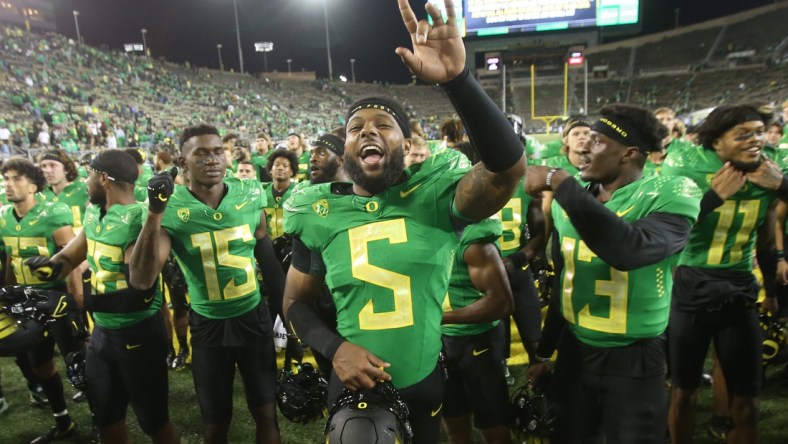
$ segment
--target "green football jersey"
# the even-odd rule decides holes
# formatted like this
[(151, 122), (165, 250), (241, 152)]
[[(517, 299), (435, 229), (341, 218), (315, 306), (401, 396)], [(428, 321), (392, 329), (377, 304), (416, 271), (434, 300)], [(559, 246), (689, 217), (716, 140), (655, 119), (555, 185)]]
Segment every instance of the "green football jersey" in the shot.
[(284, 211), (283, 207), (286, 200), (290, 198), (292, 192), (296, 186), (293, 182), (289, 186), (283, 193), (278, 192), (274, 190), (273, 183), (262, 184), (267, 204), (265, 205), (264, 210), (266, 215), (268, 232), (271, 239), (279, 237), (284, 234), (283, 227), (283, 219)]
[(43, 201), (52, 202), (62, 202), (68, 205), (72, 212), (74, 222), (73, 226), (76, 232), (82, 227), (86, 206), (88, 202), (88, 196), (85, 182), (75, 181), (64, 188), (61, 192), (57, 194), (48, 186), (42, 191)]
[[(459, 246), (456, 251), (454, 265), (451, 274), (448, 292), (443, 303), (443, 311), (449, 311), (467, 306), (482, 298), (485, 294), (476, 289), (471, 281), (468, 267), (464, 260), (464, 254), (471, 245), (477, 243), (490, 243), (499, 247), (495, 242), (502, 234), (502, 224), (497, 218), (488, 218), (476, 224), (470, 225), (464, 231)], [(494, 328), (500, 321), (475, 324), (444, 324), (441, 329), (443, 335), (452, 336), (467, 336), (479, 334)]]
[(154, 174), (148, 165), (143, 164), (139, 175), (134, 185), (134, 197), (137, 202), (145, 202), (147, 199), (147, 187), (148, 181), (152, 178)]
[(544, 146), (536, 139), (530, 136), (525, 136), (525, 149), (526, 155), (528, 159), (540, 159)]
[(447, 291), (454, 255), (459, 242), (451, 217), (456, 184), (471, 166), (464, 157), (452, 150), (431, 156), (423, 163), (406, 168), (407, 179), (375, 196), (339, 195), (331, 192), (332, 184), (326, 183), (304, 188), (285, 202), (284, 232), (297, 237), (311, 250), (321, 255), (326, 268), (325, 281), (334, 299), (337, 312), (337, 328), (340, 335), (351, 342), (367, 349), (392, 365), (388, 370), (396, 387), (407, 387), (424, 379), (435, 367), (441, 347), (442, 302)]
[(548, 159), (548, 158), (561, 156), (561, 149), (563, 145), (563, 141), (559, 138), (545, 143), (541, 151), (541, 159)]
[(254, 235), (260, 220), (260, 213), (265, 205), (265, 197), (260, 183), (254, 180), (231, 179), (224, 182), (228, 190), (218, 207), (213, 209), (195, 198), (185, 186), (177, 186), (168, 204), (161, 225), (169, 234), (172, 240), (172, 248), (187, 282), (192, 309), (202, 316), (213, 319), (227, 319), (241, 315), (256, 307), (261, 299), (255, 272), (254, 248), (257, 242)]
[(503, 208), (497, 213), (497, 217), (501, 222), (503, 229), (502, 234), (498, 241), (504, 257), (519, 251), (522, 247), (524, 241), (523, 236), (527, 231), (527, 214), (529, 206), (534, 198), (524, 190), (524, 177), (515, 190), (514, 194)]
[[(767, 209), (776, 197), (776, 191), (763, 189), (747, 182), (740, 190), (693, 227), (688, 244), (680, 257), (679, 265), (713, 269), (726, 269), (749, 272), (753, 270), (753, 252), (757, 230), (765, 220)], [(666, 158), (662, 175), (685, 176), (693, 180), (705, 194), (710, 188), (711, 180), (717, 171), (723, 167), (723, 163), (715, 153), (700, 146), (671, 151)]]
[[(101, 218), (101, 206), (91, 204), (86, 211), (84, 228), (87, 241), (87, 259), (92, 273), (91, 280), (92, 293), (98, 297), (112, 297), (111, 293), (128, 288), (125, 271), (124, 259), (126, 250), (137, 240), (147, 214), (147, 207), (143, 204), (136, 203), (129, 205), (114, 205), (109, 208), (105, 215)], [(159, 311), (162, 305), (162, 293), (158, 287), (151, 305), (147, 310), (125, 313), (93, 312), (94, 322), (102, 328), (113, 329), (125, 328), (146, 319)]]
[(307, 150), (299, 156), (298, 161), (298, 174), (294, 177), (295, 181), (299, 182), (310, 178), (310, 162), (311, 152)]
[[(628, 345), (639, 339), (654, 337), (664, 332), (668, 322), (672, 285), (673, 256), (666, 258), (654, 264), (626, 272), (614, 269), (595, 255), (580, 237), (567, 215), (558, 202), (554, 200), (552, 211), (565, 264), (562, 274), (561, 310), (570, 328), (578, 339), (587, 344), (600, 347), (615, 347)], [(688, 222), (695, 223), (700, 207), (701, 192), (690, 179), (682, 177), (653, 176), (641, 179), (615, 191), (605, 206), (630, 223), (654, 213), (668, 213), (686, 218)]]
[(655, 176), (661, 174), (664, 161), (661, 163), (655, 163), (647, 158), (646, 162), (644, 166), (642, 176), (645, 177)]
[(0, 233), (6, 254), (12, 267), (18, 285), (31, 285), (42, 288), (50, 288), (58, 285), (63, 281), (53, 282), (41, 281), (22, 263), (27, 259), (36, 256), (51, 256), (55, 254), (56, 248), (53, 237), (53, 232), (61, 227), (73, 226), (73, 216), (69, 207), (64, 203), (45, 202), (36, 204), (20, 221), (16, 219), (12, 203), (0, 208)]
[(571, 175), (584, 187), (589, 183), (581, 179), (580, 174), (580, 170), (571, 163), (567, 155), (560, 155), (558, 156), (551, 157), (543, 159), (542, 164), (549, 167), (562, 169), (566, 171)]

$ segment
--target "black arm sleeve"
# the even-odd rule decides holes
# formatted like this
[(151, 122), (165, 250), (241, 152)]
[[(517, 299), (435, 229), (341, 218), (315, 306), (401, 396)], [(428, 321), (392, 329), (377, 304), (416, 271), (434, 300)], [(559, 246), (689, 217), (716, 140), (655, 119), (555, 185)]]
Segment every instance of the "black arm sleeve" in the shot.
[(785, 175), (784, 174), (780, 185), (777, 191), (778, 197), (782, 200), (788, 202), (788, 176)]
[(630, 224), (617, 216), (577, 183), (574, 179), (570, 178), (563, 181), (554, 194), (555, 199), (559, 202), (582, 239), (593, 252), (606, 263), (616, 269), (624, 271), (640, 268), (657, 262), (678, 252), (686, 245), (692, 225), (683, 217), (666, 213), (653, 213)]
[(326, 358), (332, 360), (335, 353), (344, 340), (323, 321), (312, 306), (302, 301), (295, 301), (290, 306), (287, 313), (287, 318), (288, 322), (300, 339)]
[(560, 300), (562, 289), (561, 277), (564, 265), (563, 258), (561, 255), (557, 231), (553, 228), (552, 235), (552, 240), (551, 255), (554, 264), (555, 276), (552, 283), (551, 296), (538, 345), (537, 356), (545, 358), (550, 358), (557, 348), (566, 323), (560, 311)]
[(284, 292), (285, 276), (281, 266), (275, 255), (271, 241), (268, 235), (257, 240), (254, 251), (255, 258), (260, 266), (264, 281), (270, 293), (271, 308), (284, 319), (282, 308)]
[(522, 144), (511, 126), (498, 107), (482, 88), (466, 68), (459, 76), (441, 85), (464, 124), (471, 143), (475, 146), (487, 170), (494, 172), (502, 172), (516, 164), (522, 157), (524, 149)]
[(698, 222), (705, 218), (709, 214), (724, 203), (724, 201), (713, 189), (709, 189), (703, 196), (700, 205), (700, 210), (698, 218)]
[(777, 250), (770, 250), (764, 251), (761, 249), (757, 249), (756, 254), (757, 262), (762, 274), (762, 282), (766, 297), (775, 297), (777, 289), (775, 281), (776, 275), (778, 254)]
[(110, 293), (96, 295), (92, 293), (84, 295), (84, 300), (83, 302), (85, 310), (92, 312), (111, 313), (127, 313), (145, 310), (150, 307), (154, 299), (155, 291), (158, 286), (158, 280), (150, 289), (144, 290), (140, 290), (130, 287)]

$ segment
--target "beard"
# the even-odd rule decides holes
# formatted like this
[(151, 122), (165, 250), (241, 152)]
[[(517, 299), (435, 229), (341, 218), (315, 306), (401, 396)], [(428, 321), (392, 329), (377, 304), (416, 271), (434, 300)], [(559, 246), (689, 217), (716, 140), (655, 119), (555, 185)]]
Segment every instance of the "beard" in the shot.
[(316, 179), (312, 179), (310, 183), (314, 185), (333, 181), (336, 176), (339, 166), (337, 162), (331, 162), (323, 168), (318, 170), (320, 174)]
[(746, 173), (752, 172), (758, 169), (762, 162), (762, 158), (755, 162), (750, 162), (748, 163), (730, 160), (731, 164), (736, 170)]
[(381, 174), (376, 177), (371, 177), (366, 174), (361, 167), (359, 158), (355, 158), (351, 156), (345, 156), (344, 169), (353, 183), (359, 186), (368, 192), (374, 195), (381, 193), (393, 185), (402, 175), (405, 169), (404, 158), (404, 152), (401, 146), (397, 150), (392, 150)]
[(106, 195), (104, 194), (99, 194), (97, 193), (93, 194), (89, 193), (88, 198), (89, 196), (89, 202), (92, 204), (99, 206), (103, 208), (105, 206), (106, 202)]

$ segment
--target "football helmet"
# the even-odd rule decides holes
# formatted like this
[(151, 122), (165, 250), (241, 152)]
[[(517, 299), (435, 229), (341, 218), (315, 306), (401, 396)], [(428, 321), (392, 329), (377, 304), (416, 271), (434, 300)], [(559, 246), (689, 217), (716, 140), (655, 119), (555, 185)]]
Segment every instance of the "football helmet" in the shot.
[(759, 317), (760, 324), (763, 335), (763, 361), (764, 365), (779, 364), (788, 362), (788, 334), (784, 326), (778, 322), (768, 313), (761, 313)]
[(327, 382), (320, 372), (310, 364), (306, 362), (288, 366), (280, 371), (277, 383), (277, 404), (281, 412), (288, 420), (303, 424), (316, 420), (324, 418), (326, 414)]
[(406, 403), (401, 399), (397, 390), (389, 382), (379, 383), (371, 390), (360, 390), (355, 392), (345, 389), (331, 408), (329, 419), (326, 425), (324, 442), (328, 444), (353, 444), (358, 443), (381, 444), (410, 444), (412, 437), (412, 431), (409, 420), (409, 410)]
[(547, 306), (549, 303), (552, 291), (553, 282), (555, 277), (555, 271), (552, 264), (540, 256), (537, 256), (532, 260), (530, 264), (535, 286), (537, 290), (540, 303), (542, 307)]
[(61, 318), (69, 315), (69, 310), (73, 305), (73, 300), (68, 294), (56, 291), (15, 285), (0, 289), (0, 300), (3, 304), (3, 311), (14, 316), (28, 318), (46, 324), (54, 322)]
[(522, 442), (533, 444), (547, 444), (556, 427), (557, 417), (544, 387), (532, 387), (526, 384), (513, 393), (512, 401), (514, 414), (514, 425), (513, 430), (516, 437)]

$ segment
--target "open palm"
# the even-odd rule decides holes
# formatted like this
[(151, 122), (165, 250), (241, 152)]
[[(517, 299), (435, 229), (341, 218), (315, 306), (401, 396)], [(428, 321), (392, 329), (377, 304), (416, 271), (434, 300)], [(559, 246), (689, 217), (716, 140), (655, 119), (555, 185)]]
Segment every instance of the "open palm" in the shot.
[(406, 28), (410, 35), (413, 46), (413, 51), (403, 47), (396, 48), (396, 52), (414, 75), (427, 82), (444, 83), (459, 75), (465, 67), (465, 49), (457, 27), (454, 6), (452, 0), (445, 0), (447, 15), (447, 21), (443, 20), (440, 12), (432, 3), (428, 3), (426, 8), (433, 21), (432, 27), (426, 20), (418, 21), (407, 0), (398, 0), (398, 5)]

